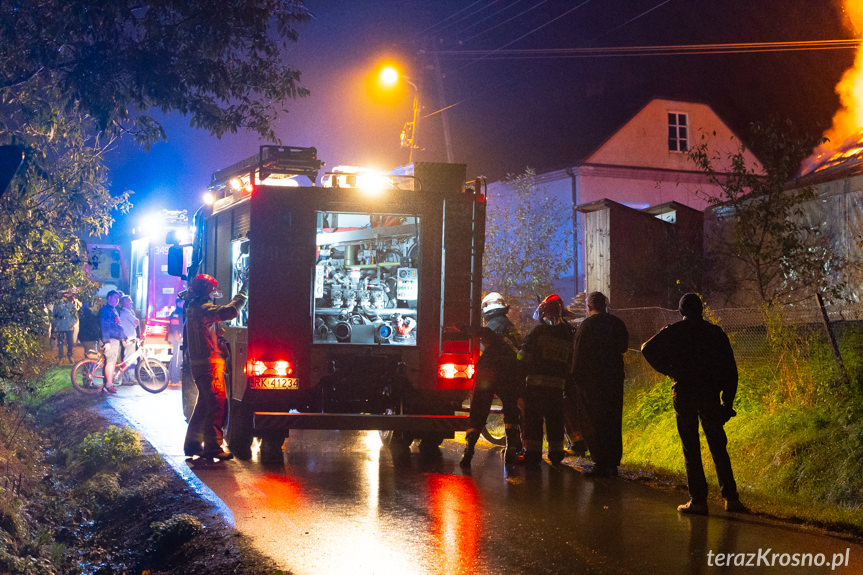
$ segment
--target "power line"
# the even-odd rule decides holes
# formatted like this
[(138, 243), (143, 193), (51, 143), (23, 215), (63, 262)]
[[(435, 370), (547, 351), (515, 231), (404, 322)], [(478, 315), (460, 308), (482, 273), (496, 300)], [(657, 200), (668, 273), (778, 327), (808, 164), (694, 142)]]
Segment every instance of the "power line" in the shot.
[(692, 55), (758, 53), (801, 51), (855, 49), (863, 43), (863, 39), (851, 39), (847, 40), (837, 40), (749, 43), (682, 45), (572, 48), (507, 49), (501, 48), (490, 50), (448, 50), (430, 51), (429, 53), (452, 58), (472, 58), (478, 60), (490, 58), (501, 59), (544, 59), (645, 56)]
[(535, 4), (515, 15), (493, 26), (486, 28), (474, 35), (464, 39), (464, 42), (468, 42), (476, 38), (510, 22), (540, 7), (544, 4), (548, 2), (548, 0), (543, 0)]
[[(430, 32), (434, 29), (442, 26), (441, 30), (446, 28), (464, 20), (485, 9), (488, 6), (482, 6), (479, 8), (462, 16), (455, 21), (447, 23), (451, 19), (471, 9), (478, 4), (482, 3), (484, 0), (475, 0), (475, 1), (464, 7), (454, 12), (445, 18), (420, 32), (420, 36)], [(492, 0), (491, 5), (495, 4), (499, 0)], [(435, 32), (440, 33), (440, 29)]]
[(613, 28), (602, 34), (604, 36), (609, 34), (643, 17), (653, 11), (663, 6), (663, 5), (668, 4), (672, 0), (665, 0), (651, 8)]
[(576, 10), (589, 3), (592, 0), (584, 0), (584, 1), (557, 16), (538, 26), (528, 32), (505, 44), (492, 52), (496, 52), (502, 50), (523, 39), (533, 34)]
[(476, 20), (470, 23), (464, 27), (461, 31), (461, 33), (467, 32), (469, 30), (478, 26), (491, 19), (508, 10), (519, 3), (523, 0), (514, 0), (514, 1), (484, 17)]
[[(506, 48), (519, 41), (535, 33), (589, 3), (592, 0), (585, 0), (580, 3), (538, 26), (515, 39), (494, 50), (488, 51), (475, 50), (477, 51), (470, 51), (480, 53), (473, 63), (495, 55), (501, 52)], [(441, 51), (438, 55), (447, 55), (443, 53), (448, 51)], [(471, 64), (465, 64), (463, 68)]]
[[(651, 46), (592, 48), (481, 50), (446, 50), (428, 52), (442, 56), (482, 58), (510, 59), (598, 58), (605, 57), (688, 55), (732, 54), (749, 53), (767, 53), (785, 51), (856, 49), (863, 43), (862, 39), (811, 41), (756, 43)], [(467, 97), (442, 109), (426, 114), (424, 119), (459, 105), (473, 98)]]

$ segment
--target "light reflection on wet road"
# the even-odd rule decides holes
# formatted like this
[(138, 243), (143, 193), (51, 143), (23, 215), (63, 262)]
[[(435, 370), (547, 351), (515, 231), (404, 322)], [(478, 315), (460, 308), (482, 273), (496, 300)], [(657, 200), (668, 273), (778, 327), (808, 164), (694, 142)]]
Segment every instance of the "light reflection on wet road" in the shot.
[[(555, 469), (545, 465), (537, 472), (521, 470), (505, 478), (499, 448), (479, 449), (470, 473), (459, 469), (460, 442), (446, 441), (439, 455), (428, 457), (415, 450), (407, 457), (394, 460), (389, 451), (381, 448), (376, 432), (294, 431), (287, 443), (282, 463), (232, 462), (190, 469), (182, 456), (183, 423), (177, 389), (153, 396), (137, 388), (122, 388), (118, 397), (108, 400), (194, 485), (197, 478), (228, 505), (239, 530), (252, 537), (256, 546), (294, 574), (387, 574), (658, 573), (863, 573), (863, 546), (833, 537), (752, 516), (734, 517), (717, 509), (709, 518), (679, 516), (674, 509), (686, 496), (619, 479), (590, 479), (569, 467)], [(823, 553), (828, 564), (822, 567), (782, 567), (777, 555), (774, 567), (716, 567), (715, 553), (762, 553), (769, 548), (770, 554)], [(831, 570), (829, 562), (848, 549), (850, 565)], [(714, 552), (714, 563), (708, 566), (708, 551)]]

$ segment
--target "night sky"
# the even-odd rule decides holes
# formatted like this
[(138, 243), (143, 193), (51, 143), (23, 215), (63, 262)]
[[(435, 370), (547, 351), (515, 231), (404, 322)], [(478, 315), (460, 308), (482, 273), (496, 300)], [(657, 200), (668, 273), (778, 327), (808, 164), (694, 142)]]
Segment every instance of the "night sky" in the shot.
[[(851, 49), (759, 54), (524, 59), (503, 56), (503, 50), (818, 40), (853, 38), (855, 34), (845, 28), (837, 2), (826, 0), (610, 0), (569, 1), (507, 0), (331, 2), (308, 0), (314, 19), (298, 27), (300, 37), (288, 57), (289, 64), (302, 71), (302, 85), (312, 92), (308, 98), (289, 102), (277, 130), (284, 145), (316, 147), (329, 168), (342, 164), (388, 169), (407, 162), (407, 150), (399, 148), (399, 133), (411, 114), (411, 91), (407, 88), (386, 98), (370, 87), (377, 65), (386, 58), (400, 61), (422, 92), (422, 115), (417, 136), (422, 150), (415, 153), (415, 161), (447, 161), (440, 110), (447, 105), (454, 161), (468, 164), (468, 177), (482, 174), (494, 180), (531, 166), (540, 171), (568, 167), (600, 143), (652, 97), (691, 99), (708, 103), (743, 137), (750, 122), (771, 117), (790, 118), (803, 129), (820, 135), (839, 105), (833, 88), (854, 59)], [(159, 208), (195, 210), (212, 172), (254, 154), (262, 142), (255, 135), (239, 134), (219, 139), (189, 128), (187, 119), (172, 115), (164, 119), (169, 141), (154, 145), (149, 155), (126, 143), (111, 158), (113, 190), (134, 190), (132, 214), (118, 220), (110, 240), (124, 242), (139, 216)], [(467, 50), (481, 51), (467, 55), (453, 54)]]

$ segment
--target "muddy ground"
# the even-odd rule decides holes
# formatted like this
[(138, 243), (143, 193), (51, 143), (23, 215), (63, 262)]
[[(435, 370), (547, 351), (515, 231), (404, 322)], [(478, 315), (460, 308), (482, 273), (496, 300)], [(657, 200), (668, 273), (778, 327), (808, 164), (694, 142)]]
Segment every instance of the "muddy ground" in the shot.
[(68, 388), (49, 399), (31, 418), (20, 419), (11, 409), (0, 407), (0, 573), (55, 574), (243, 574), (282, 573), (271, 560), (252, 549), (247, 539), (229, 527), (212, 506), (196, 495), (145, 442), (138, 442), (136, 434), (120, 421), (110, 421), (98, 409), (101, 398), (84, 397)]

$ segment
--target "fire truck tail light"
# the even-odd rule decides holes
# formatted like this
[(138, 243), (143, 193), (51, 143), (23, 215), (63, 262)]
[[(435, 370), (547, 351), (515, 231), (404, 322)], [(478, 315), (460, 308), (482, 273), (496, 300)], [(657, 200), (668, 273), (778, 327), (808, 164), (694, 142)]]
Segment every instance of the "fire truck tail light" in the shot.
[(293, 366), (291, 362), (285, 360), (265, 361), (250, 359), (246, 365), (246, 374), (253, 377), (264, 376), (286, 377), (293, 374)]
[(152, 323), (148, 322), (145, 327), (144, 334), (145, 337), (165, 337), (167, 333), (167, 325), (159, 323)]
[(470, 379), (473, 377), (475, 369), (473, 364), (469, 364), (444, 363), (439, 365), (439, 377), (446, 379)]

